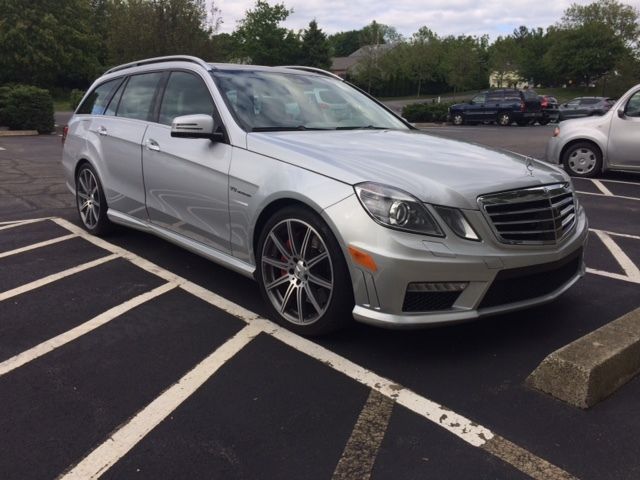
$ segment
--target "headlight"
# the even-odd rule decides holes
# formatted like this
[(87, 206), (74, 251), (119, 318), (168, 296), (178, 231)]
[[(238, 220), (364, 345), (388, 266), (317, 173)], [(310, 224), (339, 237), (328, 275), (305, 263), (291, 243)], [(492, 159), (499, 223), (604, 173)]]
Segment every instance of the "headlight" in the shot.
[(375, 221), (387, 227), (399, 230), (428, 235), (443, 237), (444, 234), (433, 217), (419, 200), (407, 193), (394, 188), (374, 183), (363, 183), (355, 186), (356, 193), (364, 208)]
[(434, 207), (436, 211), (456, 235), (469, 240), (479, 241), (480, 238), (466, 218), (460, 210), (453, 208), (436, 206)]

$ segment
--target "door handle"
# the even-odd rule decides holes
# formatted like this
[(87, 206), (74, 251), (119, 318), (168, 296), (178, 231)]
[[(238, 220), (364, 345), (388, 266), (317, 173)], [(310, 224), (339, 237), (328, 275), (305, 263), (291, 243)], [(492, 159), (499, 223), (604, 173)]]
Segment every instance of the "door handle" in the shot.
[(98, 134), (103, 136), (107, 135), (107, 131), (106, 127), (102, 126), (101, 125), (98, 129)]
[(148, 150), (155, 151), (160, 151), (160, 147), (158, 143), (154, 140), (152, 139), (148, 139), (150, 140), (147, 140), (145, 145)]

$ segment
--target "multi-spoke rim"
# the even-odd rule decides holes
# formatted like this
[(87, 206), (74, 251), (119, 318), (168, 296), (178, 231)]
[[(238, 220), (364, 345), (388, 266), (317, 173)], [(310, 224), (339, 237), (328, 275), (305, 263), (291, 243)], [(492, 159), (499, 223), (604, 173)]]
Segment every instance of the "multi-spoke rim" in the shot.
[(597, 162), (596, 154), (591, 149), (584, 147), (576, 148), (569, 156), (569, 165), (572, 171), (579, 174), (587, 174), (594, 170)]
[(290, 322), (299, 325), (309, 325), (321, 318), (328, 309), (334, 289), (333, 263), (326, 245), (320, 234), (309, 223), (296, 219), (286, 219), (275, 225), (269, 232), (264, 241), (261, 259), (262, 278), (266, 292), (272, 304), (281, 315)]
[(453, 123), (456, 125), (462, 125), (463, 121), (463, 119), (462, 114), (455, 114), (453, 117)]
[(77, 201), (79, 213), (84, 224), (87, 228), (92, 229), (96, 227), (98, 223), (100, 214), (100, 198), (98, 182), (96, 178), (90, 169), (84, 167), (78, 175), (77, 190)]
[(499, 115), (499, 124), (502, 126), (506, 126), (510, 124), (511, 122), (511, 118), (509, 114), (508, 113), (504, 113)]

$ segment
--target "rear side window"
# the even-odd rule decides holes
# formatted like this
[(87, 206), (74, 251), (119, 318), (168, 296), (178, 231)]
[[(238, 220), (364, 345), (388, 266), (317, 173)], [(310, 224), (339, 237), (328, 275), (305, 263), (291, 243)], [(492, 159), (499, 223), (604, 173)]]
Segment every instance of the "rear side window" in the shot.
[(103, 114), (111, 93), (122, 80), (121, 77), (104, 83), (95, 88), (87, 97), (77, 110), (76, 114), (84, 114), (101, 115)]
[(157, 85), (162, 76), (161, 72), (150, 73), (135, 75), (130, 78), (125, 88), (117, 110), (117, 116), (122, 117), (148, 121)]
[(503, 93), (501, 92), (491, 92), (487, 94), (486, 101), (488, 102), (492, 101), (494, 102), (498, 102), (503, 100)]
[(592, 105), (596, 104), (600, 102), (600, 99), (594, 98), (585, 98), (580, 101), (580, 103), (583, 105)]
[(214, 105), (207, 87), (201, 78), (189, 73), (183, 72), (172, 72), (165, 90), (160, 111), (159, 122), (166, 125), (170, 125), (175, 117), (194, 114), (202, 114), (213, 115), (214, 109)]

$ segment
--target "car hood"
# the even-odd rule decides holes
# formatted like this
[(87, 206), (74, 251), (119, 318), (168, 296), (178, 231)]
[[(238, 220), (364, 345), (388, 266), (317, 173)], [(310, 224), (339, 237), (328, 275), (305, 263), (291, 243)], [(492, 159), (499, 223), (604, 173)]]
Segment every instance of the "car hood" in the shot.
[(380, 130), (351, 130), (347, 131), (310, 131), (251, 133), (247, 135), (247, 148), (253, 152), (274, 158), (352, 185), (367, 181), (377, 182), (402, 189), (425, 202), (462, 208), (477, 209), (477, 196), (487, 193), (567, 181), (566, 174), (556, 167), (534, 160), (527, 166), (526, 157), (470, 143), (446, 139), (432, 135), (414, 131)]

